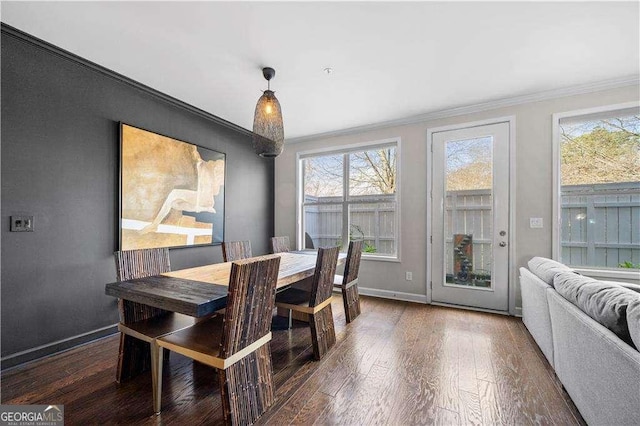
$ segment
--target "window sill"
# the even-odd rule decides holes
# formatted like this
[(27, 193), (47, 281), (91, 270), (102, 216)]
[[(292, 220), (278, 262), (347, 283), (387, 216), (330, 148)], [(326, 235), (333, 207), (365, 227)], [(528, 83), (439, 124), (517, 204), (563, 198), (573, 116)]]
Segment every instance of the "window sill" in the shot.
[[(368, 260), (387, 262), (402, 263), (399, 257), (390, 256), (374, 255), (370, 255), (363, 253), (360, 259), (370, 261)], [(304, 249), (296, 251), (300, 252), (305, 252), (316, 253), (318, 249)], [(346, 252), (340, 252), (345, 254)]]
[(604, 278), (614, 280), (623, 280), (628, 281), (634, 283), (638, 283), (640, 280), (640, 271), (636, 272), (632, 271), (617, 270), (611, 269), (601, 269), (579, 268), (568, 266), (583, 275), (594, 278)]
[(390, 256), (372, 255), (368, 255), (364, 253), (363, 253), (361, 257), (362, 260), (373, 261), (392, 262), (399, 263), (401, 262), (399, 257)]

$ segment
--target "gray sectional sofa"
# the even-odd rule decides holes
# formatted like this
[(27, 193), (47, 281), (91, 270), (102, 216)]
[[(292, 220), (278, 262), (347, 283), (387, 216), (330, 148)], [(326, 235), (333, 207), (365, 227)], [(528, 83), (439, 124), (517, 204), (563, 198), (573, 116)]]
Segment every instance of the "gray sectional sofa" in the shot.
[(640, 347), (640, 285), (600, 281), (579, 275), (564, 265), (549, 259), (535, 257), (529, 263), (529, 268), (520, 268), (520, 277), (522, 296), (523, 321), (587, 423), (591, 425), (640, 425), (640, 352), (636, 349)]

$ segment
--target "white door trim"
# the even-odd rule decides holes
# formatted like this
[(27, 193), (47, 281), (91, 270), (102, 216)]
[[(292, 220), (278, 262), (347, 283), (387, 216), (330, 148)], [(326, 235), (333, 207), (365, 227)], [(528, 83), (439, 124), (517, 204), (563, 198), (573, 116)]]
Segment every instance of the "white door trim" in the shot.
[(509, 313), (516, 316), (521, 309), (516, 309), (516, 297), (517, 278), (515, 265), (516, 217), (516, 163), (516, 116), (507, 116), (458, 124), (428, 128), (426, 137), (427, 149), (427, 192), (426, 227), (427, 233), (425, 238), (426, 244), (426, 295), (428, 304), (432, 303), (431, 275), (432, 265), (431, 253), (432, 249), (431, 237), (432, 233), (432, 175), (433, 165), (432, 142), (433, 133), (448, 131), (501, 123), (509, 123), (509, 148), (510, 152), (509, 159), (509, 227), (508, 234), (509, 260), (508, 271)]

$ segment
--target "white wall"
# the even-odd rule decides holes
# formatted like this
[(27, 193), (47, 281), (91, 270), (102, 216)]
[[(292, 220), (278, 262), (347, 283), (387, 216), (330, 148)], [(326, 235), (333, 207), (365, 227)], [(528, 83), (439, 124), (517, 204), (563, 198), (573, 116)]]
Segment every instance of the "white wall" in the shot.
[[(401, 262), (397, 263), (371, 260), (364, 260), (360, 272), (360, 287), (395, 292), (398, 298), (426, 300), (426, 265), (427, 251), (426, 222), (427, 202), (427, 150), (426, 129), (430, 128), (514, 115), (516, 119), (516, 195), (515, 200), (516, 218), (514, 227), (516, 234), (515, 267), (525, 266), (527, 261), (534, 256), (552, 257), (552, 114), (556, 113), (638, 100), (640, 87), (636, 85), (524, 104), (413, 124), (383, 128), (363, 132), (296, 143), (287, 143), (283, 154), (277, 158), (275, 176), (275, 235), (288, 235), (294, 242), (296, 233), (296, 153), (321, 148), (338, 146), (397, 137), (401, 137), (401, 223)], [(529, 217), (543, 217), (544, 229), (529, 229)], [(516, 306), (521, 307), (519, 284), (516, 284)], [(405, 281), (405, 271), (413, 271), (413, 281)]]

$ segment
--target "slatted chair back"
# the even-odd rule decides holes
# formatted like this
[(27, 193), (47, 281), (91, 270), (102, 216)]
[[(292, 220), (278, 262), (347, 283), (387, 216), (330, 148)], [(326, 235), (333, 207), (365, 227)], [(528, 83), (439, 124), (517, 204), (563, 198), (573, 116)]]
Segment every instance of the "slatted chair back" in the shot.
[(350, 241), (344, 271), (343, 278), (344, 276), (343, 284), (347, 284), (353, 281), (358, 278), (358, 276), (361, 258), (363, 244), (363, 240), (356, 241)]
[(358, 288), (358, 276), (362, 251), (363, 241), (350, 241), (342, 282), (336, 281), (335, 285), (341, 287), (346, 322), (350, 324), (360, 313), (360, 306)]
[(308, 234), (310, 233), (305, 232), (305, 249), (315, 249), (314, 243), (312, 237)]
[(332, 295), (334, 277), (336, 269), (339, 251), (339, 247), (324, 248), (319, 248), (318, 251), (316, 266), (312, 284), (311, 298), (309, 306), (313, 307), (328, 299)]
[(271, 237), (271, 252), (274, 253), (289, 252), (290, 248), (289, 237), (287, 236), (281, 236), (277, 237)]
[(222, 248), (223, 258), (224, 262), (228, 262), (240, 260), (252, 257), (252, 254), (250, 241), (232, 241), (228, 242), (222, 242)]
[(280, 256), (262, 256), (259, 260), (241, 260), (233, 263), (230, 278), (220, 356), (226, 358), (241, 350), (270, 332), (272, 313), (275, 303), (276, 286), (280, 262)]
[[(116, 266), (117, 280), (122, 281), (156, 275), (171, 271), (171, 268), (168, 248), (156, 248), (152, 249), (142, 249), (122, 251), (116, 251), (114, 254)], [(165, 313), (165, 310), (134, 302), (120, 299), (119, 304), (120, 321), (125, 324), (156, 317)]]

